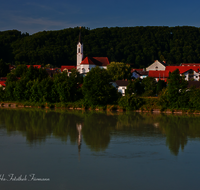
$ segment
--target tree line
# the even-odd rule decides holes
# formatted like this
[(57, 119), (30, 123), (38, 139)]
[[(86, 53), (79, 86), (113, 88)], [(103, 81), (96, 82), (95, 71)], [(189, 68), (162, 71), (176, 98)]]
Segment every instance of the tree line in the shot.
[[(196, 27), (185, 26), (181, 27), (161, 27), (149, 26), (147, 27), (118, 27), (90, 29), (82, 27), (81, 29), (82, 41), (84, 45), (84, 56), (101, 57), (108, 57), (110, 61), (121, 62), (133, 64), (133, 68), (143, 68), (148, 66), (155, 60), (165, 61), (170, 65), (184, 63), (195, 63), (200, 62), (200, 29)], [(20, 64), (36, 64), (45, 65), (49, 64), (60, 67), (62, 65), (76, 65), (76, 47), (78, 40), (80, 29), (78, 28), (70, 28), (57, 31), (45, 31), (36, 33), (32, 35), (15, 30), (0, 32), (0, 58), (7, 63), (19, 65)]]

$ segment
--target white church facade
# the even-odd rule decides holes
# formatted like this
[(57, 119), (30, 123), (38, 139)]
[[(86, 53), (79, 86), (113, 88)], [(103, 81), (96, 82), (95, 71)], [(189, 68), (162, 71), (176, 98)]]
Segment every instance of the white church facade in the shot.
[(77, 61), (76, 66), (69, 65), (65, 65), (61, 66), (61, 72), (65, 71), (65, 70), (70, 73), (72, 68), (73, 70), (74, 68), (78, 70), (80, 74), (84, 74), (83, 75), (87, 73), (93, 68), (97, 66), (101, 68), (107, 69), (107, 65), (109, 65), (110, 64), (108, 58), (106, 57), (85, 57), (84, 59), (83, 52), (83, 43), (81, 41), (81, 32), (79, 35), (79, 40), (77, 46)]
[(109, 64), (109, 61), (107, 57), (87, 57), (83, 59), (83, 43), (81, 41), (81, 32), (79, 35), (79, 41), (77, 45), (77, 65), (76, 69), (78, 70), (80, 74), (84, 74), (88, 73), (91, 69), (97, 66), (99, 66), (101, 68), (107, 69), (107, 65)]

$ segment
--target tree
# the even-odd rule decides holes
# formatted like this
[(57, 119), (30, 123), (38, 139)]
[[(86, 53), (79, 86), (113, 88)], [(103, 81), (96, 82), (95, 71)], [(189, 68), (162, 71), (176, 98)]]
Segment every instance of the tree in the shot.
[(107, 70), (99, 68), (100, 67), (94, 67), (96, 68), (92, 68), (91, 70), (84, 79), (84, 82), (82, 88), (85, 101), (91, 105), (103, 105), (110, 104), (114, 102), (118, 99), (118, 93), (116, 89), (110, 84), (110, 77), (107, 71)]
[(129, 81), (129, 83), (127, 87), (127, 91), (126, 89), (127, 94), (131, 95), (133, 94), (138, 95), (142, 95), (144, 92), (144, 88), (141, 82), (141, 78), (140, 80), (139, 78), (134, 80)]
[(184, 108), (188, 106), (189, 98), (189, 94), (187, 91), (187, 86), (188, 82), (184, 79), (184, 76), (180, 76), (179, 70), (177, 68), (176, 70), (169, 74), (169, 77), (167, 81), (168, 83), (166, 90), (161, 96), (160, 98), (163, 103), (166, 107), (177, 108)]
[(1, 58), (0, 60), (0, 77), (6, 77), (9, 72), (9, 67)]
[(112, 77), (111, 78), (113, 81), (125, 79), (130, 79), (131, 77), (131, 69), (130, 65), (120, 62), (111, 62), (107, 67), (108, 74)]
[(147, 77), (142, 80), (142, 84), (144, 87), (144, 94), (142, 95), (147, 96), (155, 96), (156, 92), (156, 88), (157, 84), (155, 80), (156, 79), (151, 77)]
[(162, 80), (159, 80), (157, 83), (156, 93), (157, 95), (161, 92), (163, 88), (166, 88), (166, 82)]

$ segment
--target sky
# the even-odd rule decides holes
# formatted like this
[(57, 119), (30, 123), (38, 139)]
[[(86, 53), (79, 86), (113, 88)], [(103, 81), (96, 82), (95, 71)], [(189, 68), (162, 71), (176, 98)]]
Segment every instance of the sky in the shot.
[(196, 0), (170, 0), (166, 1), (160, 0), (105, 0), (98, 1), (94, 0), (35, 0), (31, 1), (27, 0), (0, 0), (0, 31), (12, 30), (15, 29), (25, 33), (33, 34), (41, 31), (58, 30), (80, 26), (88, 27), (90, 29), (106, 27), (123, 27), (146, 26), (191, 26), (200, 27), (200, 13), (199, 9), (200, 5), (200, 1)]

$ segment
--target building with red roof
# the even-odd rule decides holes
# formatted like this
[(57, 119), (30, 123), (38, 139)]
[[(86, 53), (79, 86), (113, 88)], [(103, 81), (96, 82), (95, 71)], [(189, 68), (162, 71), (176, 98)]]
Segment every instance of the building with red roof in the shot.
[(78, 71), (83, 74), (84, 74), (88, 72), (93, 68), (97, 66), (101, 68), (107, 69), (107, 65), (109, 65), (109, 61), (107, 57), (87, 57), (79, 64), (81, 65), (77, 66)]
[(180, 67), (181, 66), (199, 66), (200, 68), (200, 63), (181, 63)]
[(93, 68), (97, 66), (101, 68), (102, 68), (106, 69), (108, 64), (109, 64), (109, 61), (107, 57), (87, 57), (83, 59), (83, 44), (81, 40), (81, 32), (79, 35), (79, 40), (77, 46), (77, 67), (76, 65), (77, 70), (81, 73), (79, 74), (85, 74), (91, 70)]
[[(34, 68), (39, 68), (37, 69), (41, 68), (41, 65), (32, 65)], [(28, 69), (31, 65), (27, 65), (27, 67)]]
[(169, 78), (169, 72), (171, 72), (167, 70), (163, 71), (157, 71), (151, 70), (150, 69), (149, 74), (148, 76), (156, 79), (156, 81), (160, 80), (164, 80), (166, 83), (168, 76)]
[(72, 66), (65, 65), (61, 66), (61, 72), (65, 71), (70, 72), (71, 72), (72, 69), (76, 69), (76, 66)]
[(6, 83), (5, 85), (6, 81), (0, 81), (0, 87), (3, 87), (4, 90), (6, 86)]
[(195, 81), (199, 81), (200, 77), (200, 66), (167, 66), (166, 69), (166, 71), (172, 72), (176, 70), (177, 69), (179, 70), (180, 74), (181, 75), (185, 76), (185, 80), (189, 81), (193, 80)]

